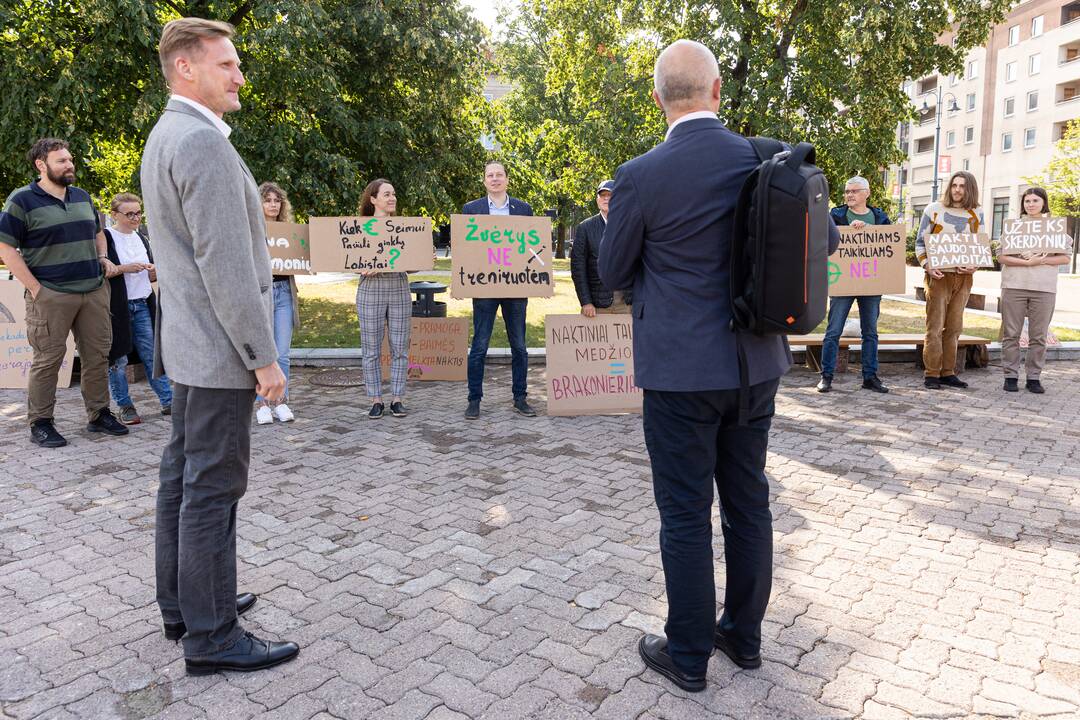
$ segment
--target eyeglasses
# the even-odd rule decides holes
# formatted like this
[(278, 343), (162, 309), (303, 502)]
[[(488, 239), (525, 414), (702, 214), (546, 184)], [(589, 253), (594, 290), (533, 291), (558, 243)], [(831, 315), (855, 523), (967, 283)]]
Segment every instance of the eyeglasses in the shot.
[(140, 209), (139, 211), (135, 211), (123, 213), (117, 213), (123, 216), (130, 220), (134, 221), (142, 216), (142, 212)]
[(846, 189), (843, 191), (845, 195), (852, 194), (858, 194), (858, 193), (863, 191), (865, 189), (858, 188), (860, 189)]

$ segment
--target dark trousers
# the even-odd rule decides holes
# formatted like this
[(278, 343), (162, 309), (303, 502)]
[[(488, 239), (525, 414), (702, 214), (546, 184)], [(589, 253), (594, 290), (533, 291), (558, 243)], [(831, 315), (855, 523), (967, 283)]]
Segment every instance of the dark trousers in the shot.
[(704, 675), (713, 646), (713, 630), (717, 624), (711, 517), (714, 483), (719, 497), (726, 565), (725, 609), (718, 623), (739, 655), (756, 655), (760, 650), (761, 626), (772, 587), (772, 520), (769, 508), (769, 484), (764, 472), (769, 434), (779, 379), (751, 386), (749, 425), (738, 427), (738, 390), (687, 392), (644, 391), (643, 410), (644, 435), (652, 463), (654, 492), (661, 519), (660, 544), (669, 610), (665, 630), (672, 659), (681, 670), (691, 675)]
[(469, 401), (482, 399), (486, 357), (497, 311), (501, 307), (511, 353), (512, 369), (512, 392), (515, 400), (524, 399), (527, 394), (527, 366), (528, 362), (525, 332), (526, 316), (528, 299), (473, 299), (473, 315), (474, 323), (473, 338), (467, 364)]
[(205, 656), (231, 647), (243, 634), (236, 615), (236, 515), (239, 499), (246, 493), (250, 451), (250, 430), (255, 390), (199, 388), (175, 383), (172, 407), (172, 436), (161, 458), (156, 515), (156, 569), (157, 599), (164, 622), (184, 622), (188, 632), (183, 641), (186, 657)]

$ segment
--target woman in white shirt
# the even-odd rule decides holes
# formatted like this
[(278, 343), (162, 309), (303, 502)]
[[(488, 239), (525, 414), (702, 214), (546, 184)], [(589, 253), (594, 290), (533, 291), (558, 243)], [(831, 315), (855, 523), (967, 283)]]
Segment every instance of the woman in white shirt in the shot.
[[(1035, 253), (1022, 255), (1003, 255), (998, 258), (1001, 265), (1002, 365), (1004, 373), (1004, 391), (1017, 393), (1020, 358), (1020, 336), (1027, 317), (1029, 342), (1025, 363), (1026, 390), (1040, 395), (1045, 392), (1040, 380), (1041, 372), (1045, 363), (1047, 336), (1055, 305), (1058, 274), (1058, 266), (1069, 262), (1068, 254)], [(1042, 187), (1032, 187), (1021, 195), (1021, 219), (1045, 217), (1049, 214), (1048, 195)]]
[(131, 399), (126, 374), (127, 356), (134, 348), (146, 371), (150, 386), (158, 397), (163, 415), (171, 415), (172, 392), (168, 377), (152, 378), (154, 344), (155, 300), (151, 282), (156, 280), (148, 242), (138, 231), (142, 218), (141, 198), (131, 193), (119, 193), (110, 203), (112, 228), (105, 230), (109, 257), (122, 274), (112, 279), (113, 349), (110, 355), (109, 383), (113, 398), (120, 410), (120, 421), (130, 426), (140, 423), (141, 419)]

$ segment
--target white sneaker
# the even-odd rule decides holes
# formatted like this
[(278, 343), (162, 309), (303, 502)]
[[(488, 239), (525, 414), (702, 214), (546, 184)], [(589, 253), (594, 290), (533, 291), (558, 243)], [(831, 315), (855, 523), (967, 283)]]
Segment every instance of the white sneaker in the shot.
[(270, 407), (263, 405), (257, 409), (256, 415), (257, 423), (260, 425), (272, 424), (273, 420), (273, 415)]
[(292, 422), (295, 418), (293, 413), (285, 403), (281, 403), (273, 409), (273, 416), (280, 422)]

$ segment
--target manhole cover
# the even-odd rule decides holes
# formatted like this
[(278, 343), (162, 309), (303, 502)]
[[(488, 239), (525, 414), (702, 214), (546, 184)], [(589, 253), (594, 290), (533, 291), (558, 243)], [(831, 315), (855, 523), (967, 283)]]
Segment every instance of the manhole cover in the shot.
[(364, 385), (362, 371), (358, 369), (333, 369), (320, 372), (309, 378), (309, 382), (317, 386), (338, 387), (354, 387)]

